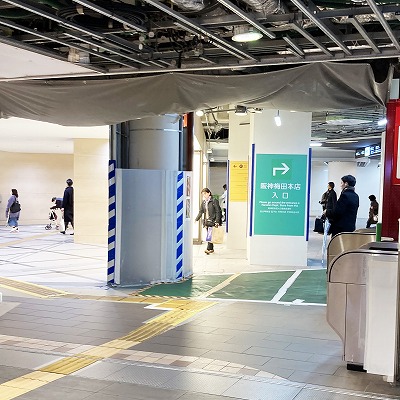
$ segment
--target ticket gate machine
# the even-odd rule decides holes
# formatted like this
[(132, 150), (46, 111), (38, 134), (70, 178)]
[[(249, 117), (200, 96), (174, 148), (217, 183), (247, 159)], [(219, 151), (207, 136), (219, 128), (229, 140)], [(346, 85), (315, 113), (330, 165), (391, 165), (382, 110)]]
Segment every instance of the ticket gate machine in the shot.
[(389, 382), (393, 382), (397, 374), (398, 357), (397, 352), (398, 320), (398, 282), (399, 278), (398, 243), (392, 242), (370, 242), (362, 246), (362, 248), (344, 252), (335, 257), (328, 266), (327, 275), (327, 321), (343, 341), (343, 357), (347, 364), (349, 369), (365, 370), (370, 373), (384, 375)]

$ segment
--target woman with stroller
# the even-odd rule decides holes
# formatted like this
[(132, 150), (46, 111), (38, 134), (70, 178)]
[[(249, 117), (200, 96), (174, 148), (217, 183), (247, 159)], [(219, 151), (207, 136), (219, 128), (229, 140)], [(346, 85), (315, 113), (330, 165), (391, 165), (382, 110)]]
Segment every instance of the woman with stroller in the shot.
[[(55, 228), (58, 229), (60, 228), (60, 220), (63, 218), (58, 218), (58, 213), (57, 215), (56, 210), (59, 210), (61, 214), (62, 204), (63, 198), (57, 197), (52, 197), (51, 201), (55, 204), (50, 208), (51, 212), (49, 217), (50, 221), (54, 221), (56, 225)], [(51, 223), (46, 226), (46, 229), (51, 229)]]
[(8, 225), (12, 228), (10, 232), (13, 233), (17, 233), (19, 232), (18, 223), (21, 208), (18, 199), (18, 193), (17, 189), (12, 189), (11, 191), (11, 195), (7, 203), (6, 210), (5, 209), (6, 218), (8, 221)]

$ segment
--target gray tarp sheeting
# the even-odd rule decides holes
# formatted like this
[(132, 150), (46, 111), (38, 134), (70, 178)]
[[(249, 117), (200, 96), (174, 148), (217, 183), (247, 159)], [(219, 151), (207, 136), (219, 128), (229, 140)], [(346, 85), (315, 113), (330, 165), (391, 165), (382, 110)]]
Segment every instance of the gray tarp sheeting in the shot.
[(46, 81), (40, 80), (0, 82), (0, 112), (2, 117), (18, 117), (66, 125), (84, 126), (107, 125), (142, 117), (173, 113), (181, 114), (199, 109), (203, 109), (230, 104), (240, 104), (265, 108), (302, 111), (323, 111), (355, 108), (385, 104), (388, 87), (388, 83), (376, 83), (371, 67), (367, 64), (347, 64), (330, 62), (310, 64), (281, 71), (249, 75), (221, 76), (199, 75), (180, 73), (168, 73), (155, 76), (101, 80), (58, 80)]

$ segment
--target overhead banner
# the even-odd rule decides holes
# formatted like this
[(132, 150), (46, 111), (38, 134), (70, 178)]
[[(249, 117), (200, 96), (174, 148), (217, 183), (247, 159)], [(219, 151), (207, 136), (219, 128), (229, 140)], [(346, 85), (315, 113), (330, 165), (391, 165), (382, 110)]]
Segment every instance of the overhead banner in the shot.
[(255, 194), (254, 217), (254, 235), (263, 235), (303, 236), (305, 229), (306, 193), (307, 161), (307, 155), (283, 154), (256, 154), (256, 161)]

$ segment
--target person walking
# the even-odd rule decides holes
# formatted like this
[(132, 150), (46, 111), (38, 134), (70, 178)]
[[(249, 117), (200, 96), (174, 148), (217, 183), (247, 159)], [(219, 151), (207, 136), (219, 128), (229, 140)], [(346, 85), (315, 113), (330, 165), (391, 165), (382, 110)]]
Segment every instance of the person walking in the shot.
[(17, 233), (19, 232), (18, 223), (21, 208), (19, 202), (18, 197), (18, 193), (17, 189), (12, 189), (11, 191), (11, 195), (7, 203), (6, 210), (5, 209), (6, 218), (8, 222), (8, 225), (12, 228), (10, 232), (13, 233)]
[(224, 191), (222, 195), (220, 196), (219, 201), (220, 199), (220, 204), (222, 211), (222, 222), (225, 222), (226, 220), (226, 211), (227, 193), (227, 186), (225, 183), (223, 186)]
[(366, 228), (371, 228), (369, 227), (373, 224), (377, 224), (378, 220), (378, 216), (379, 206), (378, 202), (376, 201), (376, 197), (375, 195), (371, 195), (368, 197), (370, 201), (369, 216), (368, 220), (367, 221)]
[(341, 178), (341, 188), (342, 190), (340, 196), (333, 209), (326, 209), (326, 215), (330, 222), (331, 223), (330, 232), (333, 236), (341, 232), (351, 232), (355, 231), (357, 214), (359, 206), (359, 197), (355, 191), (356, 179), (353, 175), (346, 175)]
[[(74, 217), (74, 194), (73, 183), (72, 179), (67, 179), (66, 182), (67, 183), (67, 187), (65, 188), (62, 203), (63, 208), (62, 209), (64, 216), (64, 222), (65, 226), (63, 231), (60, 231), (60, 233), (64, 234), (67, 229), (69, 223), (71, 223), (72, 228), (74, 228), (73, 215)], [(70, 234), (73, 235), (74, 233)]]
[[(221, 208), (219, 204), (218, 200), (212, 197), (212, 194), (209, 188), (203, 188), (201, 192), (203, 199), (199, 212), (195, 220), (198, 221), (204, 214), (203, 221), (203, 226), (208, 232), (208, 228), (215, 226), (217, 227), (222, 224), (222, 215)], [(214, 247), (212, 242), (208, 240), (207, 244), (207, 248), (204, 252), (208, 255), (214, 252)]]

